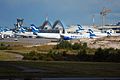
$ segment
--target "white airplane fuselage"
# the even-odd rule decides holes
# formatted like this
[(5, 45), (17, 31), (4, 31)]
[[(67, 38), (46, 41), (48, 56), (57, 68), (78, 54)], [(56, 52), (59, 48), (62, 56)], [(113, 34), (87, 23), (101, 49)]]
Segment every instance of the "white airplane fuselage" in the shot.
[(35, 37), (37, 36), (32, 33), (34, 32), (23, 32), (25, 33), (21, 32), (19, 32), (15, 34), (19, 36), (24, 36), (29, 37), (32, 36), (30, 37)]
[(104, 37), (109, 35), (106, 33), (93, 33), (98, 37)]
[(5, 37), (6, 36), (10, 37), (14, 36), (14, 32), (12, 31), (4, 31), (6, 32), (1, 32), (0, 31), (1, 35)]
[(72, 34), (70, 33), (68, 34), (61, 34), (62, 39), (67, 40), (77, 39), (84, 38), (90, 38), (90, 34), (89, 33), (83, 34), (74, 34), (76, 33)]
[(37, 33), (36, 32), (37, 36), (44, 38), (48, 38), (55, 39), (60, 39), (61, 37), (60, 38), (60, 33)]

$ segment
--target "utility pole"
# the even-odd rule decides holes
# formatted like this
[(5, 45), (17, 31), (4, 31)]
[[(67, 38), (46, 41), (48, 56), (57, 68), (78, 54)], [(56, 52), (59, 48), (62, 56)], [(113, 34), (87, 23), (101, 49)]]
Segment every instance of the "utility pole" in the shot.
[(95, 27), (95, 15), (92, 15), (93, 27)]
[(100, 14), (102, 17), (102, 28), (106, 23), (106, 19), (105, 19), (107, 14), (111, 12), (111, 9), (106, 9), (108, 8), (103, 7), (102, 12), (101, 10)]

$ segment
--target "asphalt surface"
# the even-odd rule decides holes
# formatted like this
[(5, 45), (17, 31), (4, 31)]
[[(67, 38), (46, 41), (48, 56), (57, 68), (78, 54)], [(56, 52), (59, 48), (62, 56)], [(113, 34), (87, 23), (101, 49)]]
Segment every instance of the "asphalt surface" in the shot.
[(44, 44), (54, 41), (58, 41), (55, 39), (51, 39), (37, 38), (4, 38), (6, 39), (1, 39), (0, 42), (13, 42), (26, 43), (33, 45), (37, 45)]

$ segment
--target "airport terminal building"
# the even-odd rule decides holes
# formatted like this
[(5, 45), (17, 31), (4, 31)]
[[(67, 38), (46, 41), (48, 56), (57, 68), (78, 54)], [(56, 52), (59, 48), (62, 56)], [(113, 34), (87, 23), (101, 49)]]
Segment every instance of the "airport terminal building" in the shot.
[(114, 33), (120, 33), (120, 26), (102, 26), (104, 27), (99, 27), (97, 28), (103, 32), (103, 33), (107, 32)]

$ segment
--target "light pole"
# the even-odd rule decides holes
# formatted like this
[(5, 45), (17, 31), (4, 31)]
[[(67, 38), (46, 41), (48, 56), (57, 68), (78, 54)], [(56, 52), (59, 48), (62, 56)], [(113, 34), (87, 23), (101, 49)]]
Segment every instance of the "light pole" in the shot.
[(92, 15), (93, 27), (95, 26), (95, 15)]
[(102, 12), (101, 10), (100, 14), (102, 17), (102, 27), (106, 24), (106, 20), (105, 20), (107, 13), (111, 12), (111, 9), (106, 9), (108, 8), (103, 7)]

